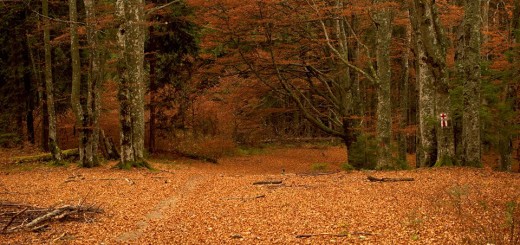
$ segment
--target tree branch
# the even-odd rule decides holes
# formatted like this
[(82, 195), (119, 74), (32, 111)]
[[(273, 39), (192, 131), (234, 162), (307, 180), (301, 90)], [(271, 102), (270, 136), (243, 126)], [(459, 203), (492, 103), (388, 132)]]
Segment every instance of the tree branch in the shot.
[(175, 0), (173, 1), (163, 5), (152, 8), (147, 11), (146, 12), (145, 14), (147, 15), (152, 13), (163, 8), (165, 8), (176, 3), (178, 3), (182, 1), (180, 0)]

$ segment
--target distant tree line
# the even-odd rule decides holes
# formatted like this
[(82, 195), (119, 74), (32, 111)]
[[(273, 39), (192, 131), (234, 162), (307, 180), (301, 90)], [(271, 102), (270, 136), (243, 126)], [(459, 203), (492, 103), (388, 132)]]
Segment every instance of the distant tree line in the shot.
[(147, 166), (145, 150), (152, 153), (161, 148), (157, 138), (181, 142), (180, 131), (186, 138), (222, 134), (239, 144), (250, 143), (276, 138), (337, 137), (344, 142), (348, 155), (348, 163), (357, 168), (398, 169), (408, 167), (407, 154), (415, 154), (417, 167), (461, 165), (466, 166), (482, 166), (483, 152), (496, 151), (500, 156), (500, 169), (510, 171), (519, 154), (519, 84), (517, 80), (520, 68), (520, 1), (418, 0), (396, 1), (385, 0), (367, 1), (332, 0), (214, 1), (191, 0), (187, 1), (145, 0), (122, 1), (85, 0), (53, 1), (5, 1), (0, 4), (0, 102), (0, 145), (8, 146), (28, 142), (52, 153), (55, 161), (61, 161), (57, 118), (69, 112), (73, 114), (81, 164), (86, 167), (99, 165), (99, 152), (106, 144), (98, 121), (103, 115), (103, 96), (108, 83), (117, 84), (120, 167)]

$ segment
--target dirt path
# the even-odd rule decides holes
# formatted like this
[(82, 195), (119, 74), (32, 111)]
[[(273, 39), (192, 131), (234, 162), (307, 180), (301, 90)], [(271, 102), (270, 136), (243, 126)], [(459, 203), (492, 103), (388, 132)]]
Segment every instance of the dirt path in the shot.
[(173, 209), (179, 201), (189, 193), (195, 189), (200, 183), (204, 181), (202, 176), (198, 175), (194, 175), (189, 178), (186, 182), (182, 184), (182, 188), (171, 196), (161, 201), (154, 207), (152, 211), (146, 214), (142, 219), (138, 221), (136, 225), (136, 229), (123, 233), (118, 236), (116, 240), (118, 242), (131, 242), (136, 240), (141, 237), (145, 230), (150, 227), (150, 222), (168, 222), (164, 219), (166, 218), (164, 214), (167, 209)]

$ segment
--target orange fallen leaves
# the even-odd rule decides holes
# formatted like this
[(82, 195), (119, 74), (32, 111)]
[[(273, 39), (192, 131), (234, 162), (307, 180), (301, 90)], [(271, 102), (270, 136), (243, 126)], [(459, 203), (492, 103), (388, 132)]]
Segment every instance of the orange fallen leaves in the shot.
[[(511, 229), (507, 222), (517, 222), (520, 217), (520, 177), (516, 174), (495, 172), (485, 169), (445, 168), (379, 172), (369, 171), (339, 172), (326, 175), (300, 174), (312, 172), (311, 165), (318, 162), (329, 163), (327, 171), (336, 171), (344, 160), (344, 148), (323, 148), (273, 149), (262, 155), (223, 158), (219, 165), (190, 161), (191, 164), (168, 164), (154, 163), (155, 167), (169, 171), (152, 172), (145, 170), (120, 171), (107, 166), (93, 169), (82, 169), (75, 167), (54, 167), (14, 168), (3, 165), (0, 169), (0, 200), (46, 206), (68, 203), (85, 198), (100, 205), (106, 211), (89, 223), (81, 222), (53, 223), (50, 230), (40, 233), (9, 234), (1, 236), (2, 243), (47, 243), (55, 240), (73, 244), (112, 243), (225, 244), (243, 243), (252, 244), (295, 244), (299, 243), (322, 244), (336, 243), (407, 244), (411, 243), (430, 244), (459, 244), (464, 242), (483, 243), (498, 243), (508, 241), (510, 232), (518, 235), (518, 228)], [(397, 178), (410, 177), (416, 180), (411, 182), (377, 183), (366, 180), (367, 174), (378, 178), (389, 177)], [(255, 181), (268, 179), (283, 180), (283, 185), (252, 185)], [(65, 182), (70, 176), (83, 176), (76, 181)], [(315, 234), (309, 237), (300, 235)]]

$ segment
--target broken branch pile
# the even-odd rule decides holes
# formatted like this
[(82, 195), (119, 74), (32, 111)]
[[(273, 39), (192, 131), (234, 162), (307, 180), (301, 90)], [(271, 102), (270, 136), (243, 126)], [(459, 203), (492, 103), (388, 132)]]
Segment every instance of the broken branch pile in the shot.
[(0, 202), (0, 233), (9, 233), (21, 231), (38, 231), (46, 228), (49, 222), (56, 221), (63, 221), (69, 219), (74, 219), (78, 220), (82, 218), (86, 220), (87, 216), (102, 212), (100, 208), (93, 205), (85, 205), (81, 204), (75, 205), (65, 205), (58, 207), (44, 208), (21, 204), (8, 203)]

